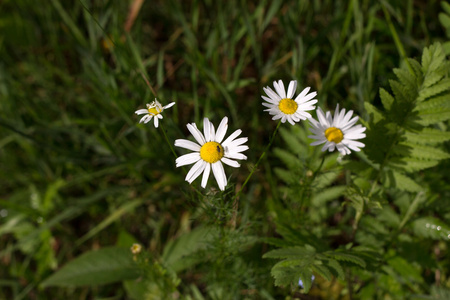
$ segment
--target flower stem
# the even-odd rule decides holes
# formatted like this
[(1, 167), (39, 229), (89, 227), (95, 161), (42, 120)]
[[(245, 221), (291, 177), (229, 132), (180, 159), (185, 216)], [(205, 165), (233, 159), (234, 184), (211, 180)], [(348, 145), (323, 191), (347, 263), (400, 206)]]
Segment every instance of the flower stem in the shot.
[(257, 168), (262, 159), (265, 155), (268, 150), (272, 144), (276, 135), (281, 124), (281, 120), (280, 120), (272, 135), (268, 144), (259, 158), (255, 165), (254, 165), (252, 170), (246, 179), (238, 192), (234, 198), (236, 202), (240, 194)]
[[(179, 157), (178, 156), (174, 150), (174, 149), (167, 136), (166, 131), (163, 126), (164, 125), (160, 124), (161, 129), (163, 133), (165, 140), (169, 146), (171, 150), (171, 151), (175, 157), (175, 159)], [(203, 195), (195, 186), (191, 185), (190, 185), (195, 191), (196, 193), (202, 197), (203, 197)], [(183, 166), (182, 168), (185, 174), (187, 174), (187, 172)]]
[(175, 158), (179, 158), (178, 157), (172, 146), (172, 144), (170, 143), (166, 133), (166, 131), (163, 126), (164, 125), (160, 124), (161, 129), (163, 133), (165, 140), (169, 146), (171, 150), (171, 151), (175, 157)]

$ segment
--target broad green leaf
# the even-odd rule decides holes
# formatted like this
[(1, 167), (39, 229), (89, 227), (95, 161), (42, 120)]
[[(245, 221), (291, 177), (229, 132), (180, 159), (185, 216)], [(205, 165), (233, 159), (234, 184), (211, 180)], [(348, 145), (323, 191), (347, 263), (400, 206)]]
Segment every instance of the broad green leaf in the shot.
[(55, 273), (42, 282), (42, 287), (55, 286), (75, 286), (98, 285), (116, 282), (125, 280), (138, 278), (140, 274), (139, 269), (133, 260), (131, 252), (128, 248), (108, 247), (96, 251), (88, 252), (76, 258), (68, 263)]

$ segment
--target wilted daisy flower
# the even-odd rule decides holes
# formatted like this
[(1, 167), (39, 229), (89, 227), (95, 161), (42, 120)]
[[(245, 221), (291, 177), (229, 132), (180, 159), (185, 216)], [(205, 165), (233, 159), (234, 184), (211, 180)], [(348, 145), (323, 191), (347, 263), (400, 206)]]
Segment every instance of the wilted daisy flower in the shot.
[(353, 125), (358, 121), (359, 117), (357, 116), (351, 119), (353, 113), (352, 109), (345, 114), (345, 109), (339, 110), (339, 106), (338, 104), (333, 118), (329, 110), (325, 115), (321, 108), (317, 108), (317, 115), (319, 122), (313, 118), (309, 119), (311, 126), (310, 131), (315, 134), (307, 137), (318, 140), (310, 144), (313, 146), (325, 143), (325, 144), (322, 148), (322, 152), (328, 149), (331, 153), (336, 147), (342, 155), (350, 154), (350, 149), (354, 151), (358, 151), (365, 146), (364, 144), (355, 140), (364, 138), (366, 136), (363, 132), (367, 129), (361, 125)]
[(242, 132), (239, 128), (223, 142), (228, 126), (228, 118), (224, 117), (219, 125), (216, 133), (212, 123), (206, 118), (204, 118), (203, 126), (204, 136), (195, 123), (187, 124), (187, 128), (194, 137), (197, 143), (188, 140), (182, 139), (175, 140), (175, 146), (191, 150), (195, 152), (181, 156), (176, 159), (176, 167), (187, 165), (195, 163), (188, 173), (185, 180), (191, 184), (203, 171), (201, 186), (205, 189), (211, 169), (218, 184), (222, 192), (227, 184), (227, 180), (222, 163), (236, 168), (240, 166), (238, 162), (232, 159), (246, 160), (248, 158), (241, 153), (249, 148), (245, 144), (249, 138), (243, 137), (236, 139)]
[(297, 86), (297, 81), (290, 81), (287, 92), (285, 90), (283, 82), (279, 79), (278, 83), (274, 80), (274, 86), (276, 91), (274, 91), (269, 87), (262, 88), (269, 97), (263, 96), (261, 97), (269, 103), (262, 102), (264, 106), (269, 107), (264, 111), (268, 111), (270, 115), (273, 115), (273, 120), (280, 119), (284, 123), (287, 121), (294, 126), (296, 121), (297, 122), (311, 118), (311, 115), (305, 111), (307, 111), (316, 109), (314, 105), (318, 100), (313, 98), (318, 94), (315, 92), (309, 93), (310, 87), (305, 88), (295, 99), (293, 99)]
[(142, 248), (142, 246), (140, 244), (136, 243), (134, 243), (131, 247), (130, 249), (132, 253), (133, 254), (137, 254), (141, 252)]
[(162, 106), (160, 102), (155, 98), (155, 100), (151, 104), (147, 104), (147, 109), (140, 109), (135, 112), (137, 115), (146, 114), (144, 117), (143, 116), (139, 122), (140, 123), (148, 123), (154, 116), (154, 125), (157, 129), (159, 124), (159, 119), (163, 119), (162, 113), (164, 109), (166, 109), (172, 107), (175, 103), (176, 102), (172, 102), (166, 105), (167, 106)]

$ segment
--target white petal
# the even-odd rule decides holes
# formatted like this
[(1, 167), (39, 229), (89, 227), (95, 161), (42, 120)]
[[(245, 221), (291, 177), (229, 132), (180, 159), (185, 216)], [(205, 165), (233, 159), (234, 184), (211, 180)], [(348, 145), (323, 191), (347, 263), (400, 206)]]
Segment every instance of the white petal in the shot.
[(220, 190), (224, 191), (227, 184), (227, 181), (224, 169), (222, 164), (220, 161), (216, 161), (218, 162), (212, 164), (212, 168), (214, 176), (215, 177), (220, 189)]
[(210, 142), (211, 140), (210, 130), (211, 130), (210, 122), (208, 118), (204, 118), (203, 123), (203, 127), (204, 135), (206, 142)]
[(175, 146), (191, 150), (199, 152), (201, 148), (201, 146), (191, 141), (184, 139), (177, 139), (174, 144)]
[(314, 146), (319, 145), (326, 142), (325, 140), (318, 140), (313, 142), (309, 145), (311, 146)]
[(174, 103), (176, 102), (172, 102), (163, 107), (163, 109), (166, 109), (171, 107), (176, 104)]
[(210, 137), (211, 141), (215, 141), (215, 134), (216, 136), (214, 125), (213, 126), (212, 122), (210, 122)]
[(287, 120), (291, 125), (295, 125), (295, 123), (291, 116), (287, 116)]
[(206, 143), (206, 142), (202, 134), (197, 128), (195, 124), (196, 123), (191, 123), (193, 124), (187, 124), (187, 127), (190, 132), (199, 144), (200, 145), (202, 145)]
[(143, 123), (145, 124), (147, 123), (151, 120), (152, 116), (150, 115), (144, 115), (146, 116), (142, 117), (139, 123)]
[(246, 156), (240, 153), (230, 152), (232, 153), (226, 153), (224, 157), (233, 159), (246, 160), (247, 158)]
[(200, 154), (199, 152), (196, 152), (187, 154), (181, 156), (176, 159), (176, 167), (178, 167), (195, 163), (196, 162), (199, 160), (201, 160)]
[(246, 137), (241, 137), (243, 138), (239, 138), (229, 143), (228, 146), (230, 148), (234, 147), (239, 146), (247, 142), (248, 140), (248, 138)]
[(297, 82), (296, 80), (292, 80), (292, 82), (291, 80), (288, 87), (288, 91), (286, 96), (288, 97), (286, 98), (291, 98), (291, 100), (296, 90), (297, 86)]
[(208, 163), (202, 160), (200, 160), (195, 164), (194, 164), (186, 176), (185, 180), (191, 183), (202, 173)]
[(231, 142), (242, 133), (242, 130), (239, 129), (234, 132), (222, 143), (222, 147), (227, 147), (230, 142)]
[(279, 103), (279, 99), (278, 101), (270, 98), (263, 95), (261, 97), (266, 101), (273, 105), (277, 105)]
[(236, 168), (240, 167), (240, 164), (236, 161), (229, 159), (225, 157), (222, 157), (221, 161), (226, 164), (232, 167)]
[(317, 116), (321, 125), (326, 125), (327, 127), (331, 127), (328, 125), (330, 125), (327, 120), (321, 108), (319, 107), (317, 110)]
[(227, 131), (228, 125), (228, 118), (226, 117), (224, 117), (219, 125), (217, 129), (215, 140), (217, 143), (221, 143)]
[(310, 89), (310, 87), (305, 87), (307, 88), (303, 89), (301, 93), (296, 97), (295, 101), (300, 100), (307, 95)]
[(278, 94), (273, 91), (270, 87), (265, 87), (267, 88), (263, 88), (263, 89), (268, 96), (275, 101), (276, 101), (276, 103), (282, 99)]
[(229, 147), (228, 149), (230, 153), (237, 153), (245, 151), (249, 149), (249, 147), (245, 145), (243, 146)]
[(140, 109), (136, 111), (135, 114), (140, 115), (141, 114), (145, 114), (149, 113), (147, 109)]
[(286, 92), (284, 88), (284, 85), (281, 79), (280, 81), (279, 79), (278, 84), (275, 80), (274, 83), (273, 83), (277, 93), (282, 99), (286, 98)]
[(298, 97), (295, 99), (297, 103), (301, 104), (304, 103), (308, 102), (309, 100), (313, 101), (315, 101), (310, 99), (313, 99), (317, 94), (317, 92), (313, 92), (299, 99)]
[(206, 163), (206, 165), (203, 173), (202, 180), (201, 184), (202, 188), (205, 188), (210, 174), (211, 169), (211, 165), (210, 163)]
[(155, 128), (158, 128), (158, 124), (159, 120), (158, 122), (159, 118), (155, 116), (154, 119), (154, 124)]

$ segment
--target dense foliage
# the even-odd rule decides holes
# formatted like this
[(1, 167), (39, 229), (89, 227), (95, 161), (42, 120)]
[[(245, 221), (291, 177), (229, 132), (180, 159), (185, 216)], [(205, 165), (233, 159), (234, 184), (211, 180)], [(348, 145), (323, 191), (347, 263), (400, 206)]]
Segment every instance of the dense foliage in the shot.
[[(123, 1), (51, 0), (42, 5), (30, 0), (0, 1), (0, 165), (0, 299), (446, 299), (450, 298), (449, 247), (450, 231), (449, 178), (450, 61), (450, 4), (436, 1), (254, 1)], [(318, 106), (327, 111), (339, 106), (355, 112), (367, 130), (362, 151), (343, 156), (313, 147), (307, 120), (293, 125), (272, 121), (262, 105), (263, 88), (278, 80), (297, 80), (300, 90), (308, 86), (317, 92)], [(175, 157), (187, 153), (170, 147), (176, 139), (188, 139), (187, 123), (201, 124), (205, 116), (217, 125), (225, 115), (229, 118), (229, 132), (240, 128), (248, 140), (247, 160), (237, 169), (227, 168), (228, 185), (222, 193), (211, 176), (206, 189), (201, 189), (199, 178), (190, 185), (184, 181), (187, 170), (175, 168)], [(141, 124), (134, 112), (157, 97), (162, 103), (177, 102), (164, 116), (158, 129), (151, 123)]]

